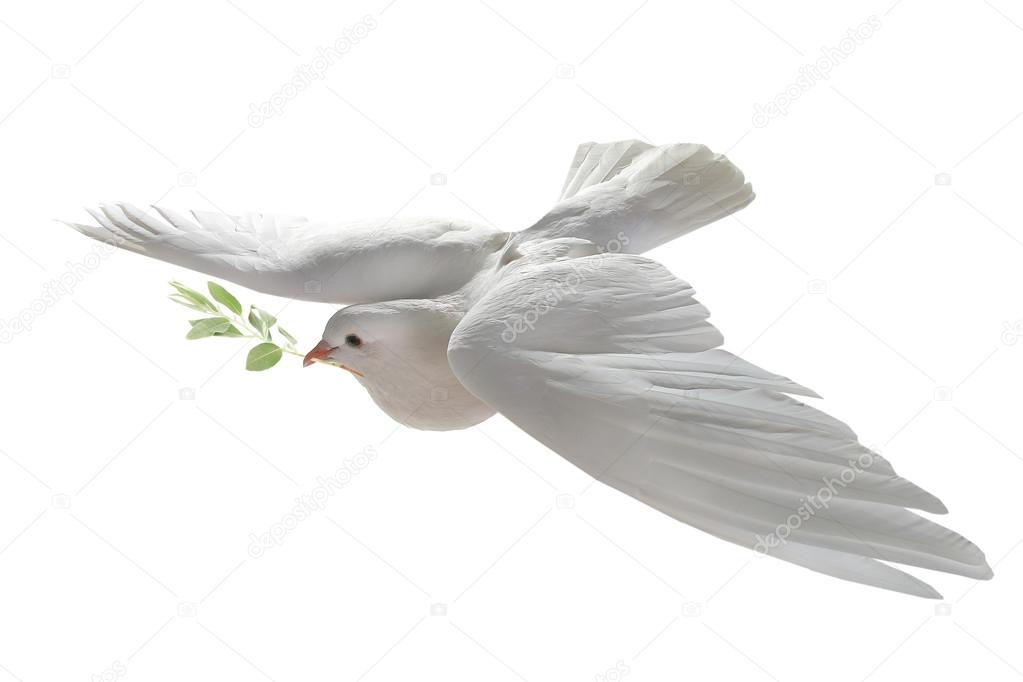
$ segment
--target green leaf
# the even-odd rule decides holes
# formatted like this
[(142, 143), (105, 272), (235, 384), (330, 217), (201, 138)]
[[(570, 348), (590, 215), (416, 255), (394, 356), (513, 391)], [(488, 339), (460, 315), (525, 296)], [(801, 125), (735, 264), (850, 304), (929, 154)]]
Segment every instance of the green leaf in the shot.
[(168, 297), (174, 302), (187, 308), (201, 312), (208, 312), (207, 308), (200, 307), (194, 303), (191, 299), (188, 299), (179, 294), (173, 294)]
[(297, 340), (289, 333), (282, 327), (278, 326), (277, 328), (280, 333), (287, 341), (291, 346), (295, 346), (297, 344)]
[(187, 339), (196, 339), (205, 338), (225, 331), (232, 326), (230, 321), (223, 317), (215, 317), (189, 321), (192, 327), (186, 336)]
[(274, 343), (265, 342), (259, 344), (251, 349), (248, 354), (246, 362), (246, 369), (252, 371), (262, 371), (268, 369), (278, 363), (282, 357), (283, 353), (282, 349)]
[(250, 306), (250, 311), (248, 317), (248, 321), (256, 330), (258, 334), (265, 338), (268, 338), (268, 327), (264, 318), (261, 317), (258, 313), (258, 309), (254, 306)]
[(277, 321), (276, 317), (261, 309), (253, 307), (261, 318), (265, 320), (267, 328), (272, 327)]
[(236, 297), (229, 292), (221, 285), (212, 281), (208, 281), (208, 290), (215, 300), (223, 305), (232, 312), (238, 315), (242, 315), (242, 306)]
[(248, 319), (250, 323), (266, 339), (270, 338), (269, 330), (277, 321), (275, 317), (253, 305), (250, 308)]
[(197, 306), (206, 311), (214, 313), (220, 312), (215, 305), (207, 298), (202, 294), (186, 286), (174, 281), (170, 282), (180, 295), (189, 300)]
[(221, 332), (217, 332), (214, 336), (233, 337), (242, 337), (245, 335), (233, 325), (230, 325), (227, 329)]

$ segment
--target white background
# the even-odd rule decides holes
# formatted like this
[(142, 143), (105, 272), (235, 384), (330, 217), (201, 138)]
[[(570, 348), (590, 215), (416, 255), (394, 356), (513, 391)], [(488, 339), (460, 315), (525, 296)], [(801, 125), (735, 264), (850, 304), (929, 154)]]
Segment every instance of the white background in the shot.
[[(32, 330), (5, 336), (0, 351), (0, 680), (572, 680), (765, 679), (789, 680), (1014, 679), (1022, 674), (1019, 609), (1023, 588), (1019, 398), (1023, 228), (1020, 221), (1023, 12), (1008, 0), (923, 2), (563, 2), (271, 2), (267, 0), (125, 0), (108, 2), (8, 2), (0, 6), (0, 185), (2, 197), (0, 321), (28, 318)], [(184, 341), (188, 312), (166, 300), (172, 277), (202, 287), (206, 278), (123, 251), (96, 262), (95, 244), (51, 219), (84, 220), (83, 206), (110, 199), (225, 211), (265, 210), (320, 216), (457, 215), (511, 229), (525, 228), (553, 203), (577, 142), (630, 137), (656, 142), (695, 141), (728, 153), (753, 183), (760, 198), (740, 214), (660, 249), (652, 254), (694, 285), (735, 352), (819, 390), (827, 410), (851, 424), (909, 478), (938, 494), (952, 511), (945, 521), (984, 548), (997, 576), (988, 584), (917, 570), (946, 596), (941, 604), (838, 581), (719, 542), (598, 485), (499, 417), (464, 432), (422, 433), (395, 427), (351, 378), (323, 366), (303, 371), (294, 357), (262, 375), (243, 371), (244, 344), (230, 339)], [(298, 497), (368, 446), (380, 454), (339, 493), (258, 559), (248, 555), (249, 536), (279, 523)], [(378, 26), (313, 85), (257, 128), (247, 124), (250, 104), (265, 101), (317, 53), (368, 14)], [(764, 126), (753, 125), (754, 105), (771, 101), (872, 14), (881, 27)], [(277, 311), (303, 344), (314, 344), (331, 309), (234, 289), (243, 300)], [(70, 292), (41, 305), (47, 282), (75, 272)]]

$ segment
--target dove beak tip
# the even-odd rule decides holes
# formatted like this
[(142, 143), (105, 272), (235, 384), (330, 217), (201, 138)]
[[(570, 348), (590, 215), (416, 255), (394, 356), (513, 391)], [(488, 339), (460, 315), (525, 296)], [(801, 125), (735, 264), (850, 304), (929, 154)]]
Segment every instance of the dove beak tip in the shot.
[(303, 361), (303, 367), (307, 367), (318, 361), (326, 360), (329, 356), (336, 348), (336, 346), (332, 346), (322, 339), (318, 344), (305, 355)]

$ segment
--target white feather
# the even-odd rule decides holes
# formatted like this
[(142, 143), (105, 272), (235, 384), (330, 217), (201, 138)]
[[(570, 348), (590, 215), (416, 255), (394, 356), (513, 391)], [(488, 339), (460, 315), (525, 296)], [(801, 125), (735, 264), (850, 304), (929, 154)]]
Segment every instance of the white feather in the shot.
[[(401, 422), (424, 429), (466, 428), (499, 411), (587, 473), (669, 515), (719, 537), (829, 575), (925, 597), (939, 596), (931, 587), (884, 561), (985, 578), (992, 575), (981, 551), (963, 537), (907, 509), (945, 513), (939, 499), (897, 475), (889, 462), (861, 445), (847, 425), (791, 397), (816, 393), (718, 348), (723, 339), (689, 286), (655, 263), (635, 255), (745, 207), (755, 196), (738, 167), (699, 144), (655, 146), (631, 140), (578, 147), (558, 204), (532, 227), (514, 234), (457, 221), (396, 219), (356, 223), (312, 221), (299, 217), (249, 213), (236, 216), (206, 211), (140, 210), (128, 204), (105, 205), (89, 211), (97, 225), (71, 225), (88, 236), (272, 294), (329, 302), (367, 303), (335, 312), (323, 335), (334, 362), (360, 371), (359, 379), (382, 408)], [(364, 341), (350, 348), (344, 339), (354, 332)], [(432, 400), (439, 386), (449, 400)]]
[(904, 508), (945, 513), (940, 500), (895, 473), (890, 463), (861, 445), (847, 425), (787, 395), (813, 392), (716, 348), (721, 339), (689, 286), (652, 261), (632, 255), (601, 255), (539, 264), (528, 257), (510, 267), (496, 287), (471, 309), (450, 338), (448, 356), (456, 376), (472, 393), (589, 474), (671, 516), (727, 540), (743, 545), (830, 575), (922, 596), (938, 596), (929, 586), (878, 561), (890, 561), (983, 579), (992, 575), (981, 551), (965, 538)]
[(639, 141), (631, 140), (604, 144), (585, 143), (577, 150), (560, 201), (531, 228), (517, 235), (519, 240), (566, 237), (584, 237), (608, 252), (641, 253), (737, 211), (749, 204), (756, 197), (740, 170), (725, 157), (697, 144), (675, 144), (655, 147)]
[(364, 302), (443, 295), (465, 285), (507, 243), (507, 234), (494, 229), (460, 221), (427, 219), (350, 222), (309, 221), (300, 217), (252, 213), (234, 216), (208, 211), (192, 211), (190, 216), (164, 207), (145, 212), (125, 202), (88, 211), (99, 226), (67, 223), (87, 236), (271, 294), (300, 299), (336, 303)]

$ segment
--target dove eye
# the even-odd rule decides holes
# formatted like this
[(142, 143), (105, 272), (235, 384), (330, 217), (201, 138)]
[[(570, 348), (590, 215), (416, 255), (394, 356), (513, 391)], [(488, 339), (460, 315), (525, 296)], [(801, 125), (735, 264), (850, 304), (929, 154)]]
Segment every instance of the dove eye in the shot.
[(358, 335), (350, 334), (345, 337), (345, 342), (348, 346), (355, 347), (359, 347), (363, 344), (361, 339)]

